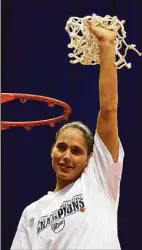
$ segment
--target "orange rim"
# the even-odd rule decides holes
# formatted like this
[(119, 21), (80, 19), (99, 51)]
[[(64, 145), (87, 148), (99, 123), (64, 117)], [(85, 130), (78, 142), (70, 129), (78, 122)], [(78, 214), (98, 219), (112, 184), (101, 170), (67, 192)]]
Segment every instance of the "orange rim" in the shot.
[(48, 97), (37, 95), (26, 94), (20, 93), (1, 93), (1, 104), (12, 101), (16, 99), (20, 99), (21, 102), (24, 103), (28, 100), (38, 101), (48, 103), (48, 106), (53, 107), (56, 105), (64, 108), (64, 114), (60, 116), (53, 118), (45, 120), (31, 121), (18, 122), (8, 121), (1, 121), (1, 130), (4, 130), (13, 127), (23, 127), (27, 130), (29, 130), (33, 127), (37, 126), (48, 125), (53, 128), (56, 124), (57, 123), (63, 120), (65, 120), (67, 121), (72, 112), (71, 107), (66, 103), (56, 99)]

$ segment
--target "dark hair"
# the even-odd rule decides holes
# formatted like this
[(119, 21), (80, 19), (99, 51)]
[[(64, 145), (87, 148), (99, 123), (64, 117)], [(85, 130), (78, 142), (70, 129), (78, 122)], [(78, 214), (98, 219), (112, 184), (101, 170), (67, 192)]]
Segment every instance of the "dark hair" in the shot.
[(79, 121), (72, 121), (74, 122), (67, 123), (62, 126), (57, 132), (56, 134), (55, 141), (55, 143), (60, 133), (64, 130), (68, 128), (76, 128), (82, 131), (86, 140), (88, 151), (87, 149), (87, 154), (89, 155), (92, 153), (93, 149), (93, 145), (94, 139), (91, 131), (86, 125)]

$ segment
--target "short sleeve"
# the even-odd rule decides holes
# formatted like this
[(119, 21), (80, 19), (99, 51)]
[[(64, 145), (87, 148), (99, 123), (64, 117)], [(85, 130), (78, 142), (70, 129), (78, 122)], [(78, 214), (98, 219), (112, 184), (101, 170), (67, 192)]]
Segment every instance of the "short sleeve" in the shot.
[(26, 210), (24, 210), (24, 211), (19, 222), (15, 236), (12, 243), (11, 250), (30, 250), (32, 249), (31, 246), (28, 234), (26, 222)]
[(118, 160), (115, 164), (109, 151), (99, 136), (97, 132), (95, 134), (94, 140), (94, 144), (93, 151), (95, 164), (94, 164), (96, 167), (95, 172), (99, 181), (109, 196), (114, 202), (118, 203), (119, 197), (120, 182), (121, 180), (123, 165), (124, 151), (121, 143), (119, 139), (119, 149)]

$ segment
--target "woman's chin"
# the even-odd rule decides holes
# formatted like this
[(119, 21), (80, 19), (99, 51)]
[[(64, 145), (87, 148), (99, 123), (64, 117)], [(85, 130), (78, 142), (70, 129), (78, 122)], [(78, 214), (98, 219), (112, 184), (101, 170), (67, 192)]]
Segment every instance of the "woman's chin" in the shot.
[(76, 178), (69, 173), (58, 172), (57, 175), (57, 177), (64, 180), (71, 181), (73, 182), (75, 179)]

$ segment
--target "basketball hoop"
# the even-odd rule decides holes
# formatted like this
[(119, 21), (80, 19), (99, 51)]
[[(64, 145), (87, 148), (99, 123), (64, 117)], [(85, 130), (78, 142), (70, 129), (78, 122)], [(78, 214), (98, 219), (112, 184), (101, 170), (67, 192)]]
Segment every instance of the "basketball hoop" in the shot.
[(20, 99), (20, 102), (23, 103), (27, 102), (27, 100), (30, 100), (43, 102), (48, 103), (48, 106), (52, 108), (53, 107), (56, 105), (64, 108), (64, 114), (60, 116), (50, 119), (45, 120), (33, 121), (16, 122), (10, 121), (1, 121), (1, 130), (5, 130), (10, 128), (13, 127), (24, 127), (27, 131), (31, 130), (32, 127), (45, 125), (49, 125), (50, 127), (54, 127), (56, 124), (57, 123), (63, 120), (65, 120), (67, 121), (72, 111), (70, 106), (64, 102), (63, 102), (59, 100), (48, 97), (37, 95), (26, 94), (16, 93), (1, 93), (1, 104), (12, 101), (16, 99)]

